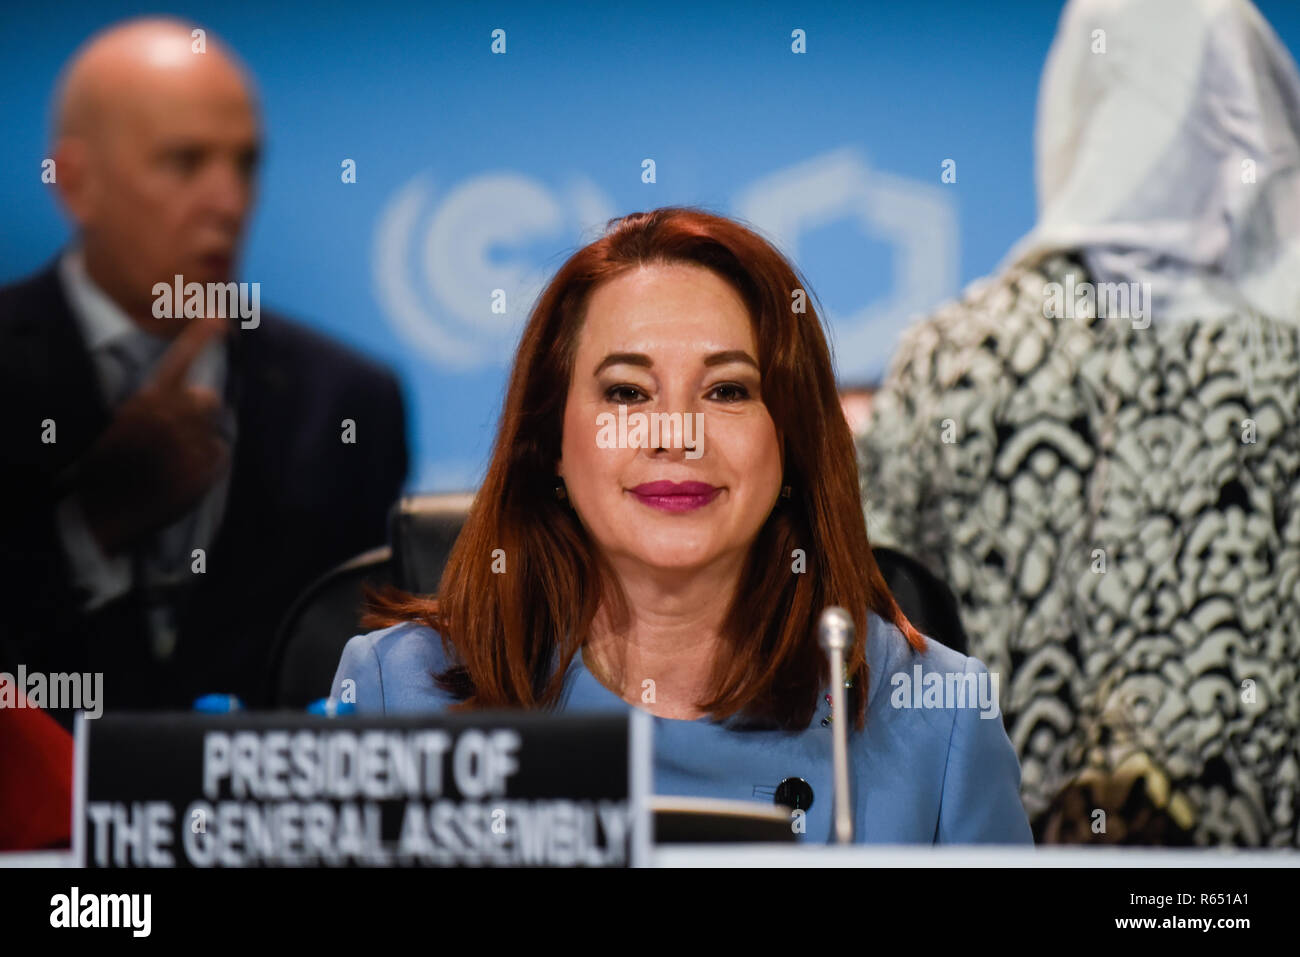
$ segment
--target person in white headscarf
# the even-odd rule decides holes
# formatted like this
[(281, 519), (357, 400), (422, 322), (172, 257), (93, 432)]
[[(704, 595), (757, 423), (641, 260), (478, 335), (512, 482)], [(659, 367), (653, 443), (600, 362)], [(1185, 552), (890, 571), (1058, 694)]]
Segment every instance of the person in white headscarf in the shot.
[(972, 652), (1002, 676), (1003, 711), (1023, 768), (1022, 795), (1040, 840), (1296, 847), (1300, 833), (1300, 74), (1272, 30), (1248, 0), (1071, 0), (1064, 10), (1042, 79), (1036, 135), (1039, 222), (997, 271), (905, 333), (860, 444), (864, 504), (873, 541), (910, 550), (950, 583), (960, 599)]
[(1042, 82), (1036, 135), (1039, 225), (1009, 254), (1011, 263), (1031, 264), (1056, 251), (1077, 249), (1095, 282), (1149, 282), (1156, 295), (1151, 312), (1161, 320), (1234, 318), (1247, 311), (1292, 321), (1300, 310), (1300, 86), (1294, 62), (1259, 12), (1243, 0), (1093, 0), (1068, 4)]

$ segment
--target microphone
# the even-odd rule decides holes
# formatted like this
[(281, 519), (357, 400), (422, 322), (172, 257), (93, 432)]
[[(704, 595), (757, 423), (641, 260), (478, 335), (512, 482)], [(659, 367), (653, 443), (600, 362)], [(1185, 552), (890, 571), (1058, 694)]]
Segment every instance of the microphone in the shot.
[(831, 605), (822, 612), (819, 622), (819, 644), (827, 655), (830, 677), (831, 708), (835, 719), (831, 724), (833, 748), (833, 777), (834, 783), (833, 806), (835, 842), (842, 844), (853, 843), (853, 816), (851, 803), (847, 733), (849, 721), (845, 692), (844, 665), (845, 652), (853, 645), (854, 625), (851, 615), (841, 607)]

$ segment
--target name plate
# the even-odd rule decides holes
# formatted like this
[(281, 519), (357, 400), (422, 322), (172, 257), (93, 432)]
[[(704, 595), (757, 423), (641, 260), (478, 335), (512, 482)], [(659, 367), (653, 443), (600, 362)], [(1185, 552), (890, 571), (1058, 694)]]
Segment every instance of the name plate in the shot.
[(110, 714), (91, 722), (78, 715), (73, 848), (77, 859), (86, 867), (168, 867), (637, 866), (649, 861), (652, 724), (645, 713), (565, 714), (521, 712), (330, 718), (296, 713), (174, 714)]

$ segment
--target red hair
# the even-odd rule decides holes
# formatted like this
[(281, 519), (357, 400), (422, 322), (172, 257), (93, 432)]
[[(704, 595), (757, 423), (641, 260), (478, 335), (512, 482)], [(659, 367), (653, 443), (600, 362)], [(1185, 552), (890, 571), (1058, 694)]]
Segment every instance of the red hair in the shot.
[[(825, 678), (825, 660), (816, 639), (817, 616), (828, 605), (840, 605), (853, 615), (857, 639), (847, 662), (853, 679), (848, 701), (857, 728), (864, 726), (868, 677), (864, 644), (869, 610), (897, 626), (912, 646), (922, 652), (926, 641), (905, 618), (886, 586), (870, 548), (861, 505), (854, 441), (839, 402), (829, 348), (808, 287), (788, 261), (767, 241), (737, 222), (694, 208), (664, 208), (614, 219), (602, 237), (577, 251), (558, 271), (536, 303), (519, 343), (489, 468), (443, 573), (436, 598), (389, 592), (375, 602), (365, 624), (376, 628), (414, 619), (438, 631), (455, 664), (436, 679), (461, 700), (453, 708), (552, 707), (557, 703), (569, 664), (584, 642), (602, 596), (612, 596), (616, 613), (626, 620), (626, 598), (572, 510), (554, 496), (564, 411), (577, 343), (589, 297), (597, 286), (630, 269), (650, 263), (688, 263), (708, 268), (732, 286), (747, 305), (758, 345), (761, 395), (785, 448), (784, 481), (793, 491), (773, 509), (752, 547), (722, 628), (723, 653), (716, 662), (708, 699), (697, 705), (716, 719), (736, 718), (744, 726), (802, 730), (811, 722)], [(508, 574), (493, 574), (493, 550), (504, 549)], [(804, 573), (791, 570), (796, 548), (806, 557)]]

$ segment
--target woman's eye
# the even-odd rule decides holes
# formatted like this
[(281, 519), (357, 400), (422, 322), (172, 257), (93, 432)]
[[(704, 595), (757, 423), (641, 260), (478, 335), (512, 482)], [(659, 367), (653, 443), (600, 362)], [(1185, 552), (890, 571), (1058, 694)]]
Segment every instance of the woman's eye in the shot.
[(716, 386), (711, 390), (710, 395), (727, 402), (741, 401), (749, 398), (749, 390), (743, 385), (736, 383), (724, 383)]
[(611, 386), (605, 393), (605, 398), (609, 401), (619, 404), (631, 404), (645, 397), (639, 388), (624, 384)]

